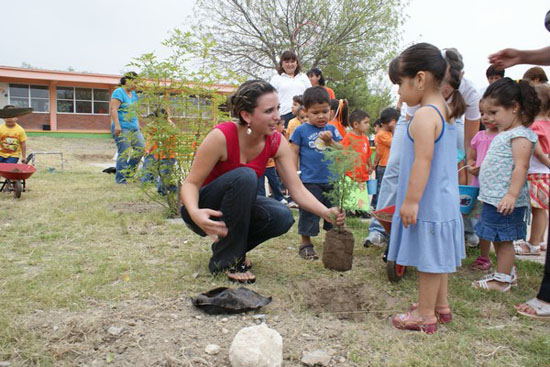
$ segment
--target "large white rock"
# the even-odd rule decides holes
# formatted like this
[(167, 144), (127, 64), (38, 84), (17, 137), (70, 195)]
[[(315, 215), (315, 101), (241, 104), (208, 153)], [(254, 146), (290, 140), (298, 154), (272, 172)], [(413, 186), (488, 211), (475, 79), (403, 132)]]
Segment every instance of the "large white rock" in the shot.
[(256, 326), (248, 327), (241, 329), (234, 338), (229, 351), (229, 359), (233, 367), (281, 367), (283, 361), (282, 348), (283, 344), (281, 335), (276, 331), (270, 328), (265, 324), (261, 324)]

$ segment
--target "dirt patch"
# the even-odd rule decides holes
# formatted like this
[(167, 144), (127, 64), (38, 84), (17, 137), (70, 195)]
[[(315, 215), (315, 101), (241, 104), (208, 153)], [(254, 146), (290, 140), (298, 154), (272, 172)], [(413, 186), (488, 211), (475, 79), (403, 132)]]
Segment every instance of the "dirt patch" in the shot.
[[(46, 312), (37, 312), (17, 321), (23, 328), (32, 331), (54, 358), (56, 366), (193, 366), (230, 367), (228, 353), (233, 338), (241, 328), (265, 322), (284, 337), (284, 366), (303, 366), (299, 361), (302, 351), (323, 348), (329, 350), (335, 360), (342, 359), (347, 352), (337, 340), (345, 336), (347, 328), (345, 322), (333, 319), (320, 319), (313, 317), (296, 319), (286, 311), (280, 313), (270, 305), (259, 310), (259, 314), (222, 315), (214, 316), (206, 315), (192, 306), (188, 296), (170, 300), (140, 300), (124, 302), (119, 304), (94, 304), (91, 309), (78, 312), (61, 310)], [(205, 354), (205, 346), (212, 343), (221, 346), (220, 354), (214, 355)], [(347, 359), (337, 365), (343, 367), (358, 366)]]
[(110, 154), (74, 154), (74, 158), (75, 158), (81, 161), (112, 161), (114, 155)]
[(383, 312), (379, 313), (380, 310), (388, 309), (387, 305), (395, 303), (391, 296), (380, 297), (380, 293), (369, 285), (361, 284), (351, 284), (346, 279), (338, 280), (313, 280), (297, 284), (296, 288), (300, 291), (304, 298), (303, 302), (305, 306), (319, 316), (333, 316), (339, 319), (344, 320), (363, 321), (367, 314), (374, 313), (379, 318), (383, 318), (387, 316), (387, 312)]
[(114, 203), (110, 205), (111, 209), (120, 213), (147, 213), (153, 211), (159, 211), (162, 207), (160, 204), (152, 202), (132, 201), (134, 202), (124, 202)]

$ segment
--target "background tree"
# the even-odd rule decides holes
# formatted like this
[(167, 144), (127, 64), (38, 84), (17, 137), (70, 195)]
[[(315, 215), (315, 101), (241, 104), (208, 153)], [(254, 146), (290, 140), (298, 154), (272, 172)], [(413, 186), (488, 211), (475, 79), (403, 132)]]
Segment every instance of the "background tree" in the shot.
[[(403, 22), (402, 16), (405, 2), (398, 0), (278, 0), (271, 1), (254, 0), (198, 0), (196, 10), (197, 19), (200, 23), (196, 28), (202, 35), (216, 41), (211, 51), (221, 62), (230, 66), (237, 73), (251, 77), (269, 78), (273, 74), (281, 53), (288, 49), (295, 50), (305, 70), (314, 67), (320, 67), (339, 97), (346, 97), (353, 108), (368, 108), (373, 106), (364, 97), (364, 93), (388, 96), (387, 88), (379, 90), (378, 82), (390, 59), (395, 54), (400, 38), (400, 29)], [(368, 88), (373, 82), (377, 88)], [(372, 115), (380, 112), (369, 110)]]

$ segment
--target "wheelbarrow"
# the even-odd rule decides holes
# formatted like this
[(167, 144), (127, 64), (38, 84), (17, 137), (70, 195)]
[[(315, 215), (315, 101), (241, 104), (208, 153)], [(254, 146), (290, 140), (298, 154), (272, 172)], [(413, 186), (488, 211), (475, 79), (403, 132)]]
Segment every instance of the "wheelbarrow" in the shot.
[[(390, 241), (388, 239), (388, 244), (384, 254), (383, 259), (386, 263), (386, 270), (389, 280), (394, 283), (398, 282), (402, 279), (406, 272), (406, 267), (398, 264), (393, 261), (388, 261), (387, 257), (389, 246)], [(394, 205), (375, 211), (373, 214), (374, 216), (384, 228), (388, 236), (391, 232), (392, 218), (396, 208)]]
[(37, 170), (34, 166), (26, 164), (19, 163), (0, 163), (0, 176), (6, 179), (0, 182), (0, 191), (13, 191), (14, 195), (14, 198), (20, 198), (21, 194), (26, 188), (26, 180)]

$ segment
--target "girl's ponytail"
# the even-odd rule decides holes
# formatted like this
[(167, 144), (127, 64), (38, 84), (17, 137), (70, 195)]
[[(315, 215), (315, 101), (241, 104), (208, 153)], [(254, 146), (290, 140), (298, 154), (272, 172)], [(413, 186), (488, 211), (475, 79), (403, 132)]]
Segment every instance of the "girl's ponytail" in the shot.
[(517, 82), (519, 89), (519, 99), (520, 109), (522, 116), (522, 121), (525, 126), (528, 126), (533, 123), (540, 110), (541, 102), (538, 97), (535, 89), (531, 83), (528, 80), (522, 79)]
[(453, 88), (453, 92), (450, 97), (451, 99), (449, 105), (451, 112), (449, 119), (455, 119), (463, 115), (466, 109), (466, 103), (459, 90), (460, 84), (462, 80), (462, 73), (464, 65), (461, 56), (456, 49), (444, 49), (442, 52), (445, 59), (447, 61), (449, 73), (449, 85)]
[(337, 108), (335, 119), (339, 121), (343, 126), (348, 127), (349, 127), (349, 107), (347, 99), (340, 99), (338, 102), (338, 110)]
[(535, 117), (539, 114), (541, 103), (533, 86), (528, 80), (519, 80), (515, 81), (508, 77), (506, 77), (495, 82), (488, 87), (483, 96), (483, 99), (491, 98), (495, 100), (497, 105), (507, 108), (512, 108), (517, 104), (519, 107), (521, 121), (524, 126), (528, 126), (533, 123)]

